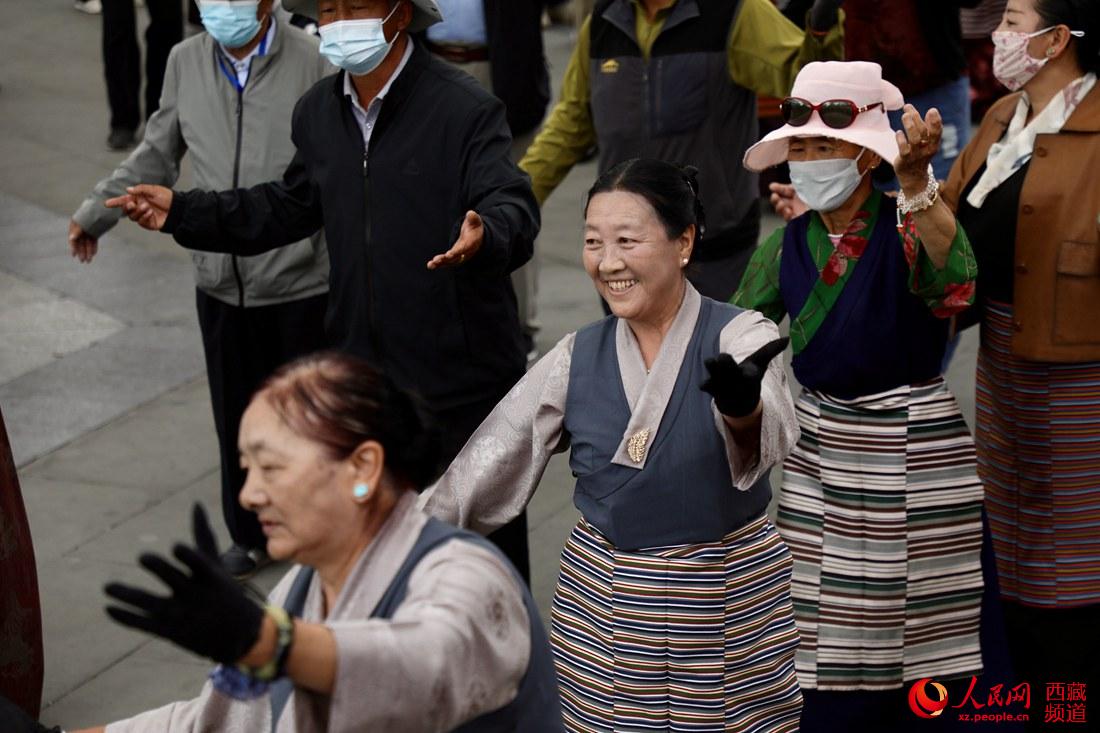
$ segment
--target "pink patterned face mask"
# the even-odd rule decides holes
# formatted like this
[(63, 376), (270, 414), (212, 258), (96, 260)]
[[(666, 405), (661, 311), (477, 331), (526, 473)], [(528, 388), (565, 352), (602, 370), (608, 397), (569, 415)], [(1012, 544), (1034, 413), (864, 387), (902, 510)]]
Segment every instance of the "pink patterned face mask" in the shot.
[(1049, 58), (1035, 59), (1028, 53), (1027, 48), (1030, 39), (1048, 32), (1056, 26), (1053, 26), (1030, 33), (1007, 31), (997, 31), (992, 33), (992, 38), (995, 48), (993, 62), (993, 74), (1010, 91), (1016, 91), (1030, 81), (1047, 62)]

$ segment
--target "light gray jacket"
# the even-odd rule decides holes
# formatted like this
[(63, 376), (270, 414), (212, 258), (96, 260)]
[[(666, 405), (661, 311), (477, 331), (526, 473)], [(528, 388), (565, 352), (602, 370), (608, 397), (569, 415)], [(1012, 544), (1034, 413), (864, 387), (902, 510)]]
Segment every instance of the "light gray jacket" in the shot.
[[(179, 176), (179, 164), (185, 152), (190, 152), (194, 187), (215, 191), (243, 187), (279, 179), (296, 152), (290, 135), (293, 106), (314, 83), (335, 71), (318, 53), (316, 38), (280, 21), (266, 54), (252, 58), (250, 76), (241, 94), (218, 63), (218, 44), (205, 32), (182, 41), (172, 49), (167, 64), (159, 109), (147, 122), (143, 141), (111, 175), (100, 182), (74, 215), (74, 220), (90, 235), (100, 237), (119, 221), (121, 211), (104, 207), (104, 200), (124, 193), (126, 187), (140, 182), (173, 187)], [(230, 305), (258, 306), (295, 300), (327, 292), (329, 265), (323, 235), (319, 232), (312, 237), (254, 257), (192, 251), (196, 286), (211, 296)]]

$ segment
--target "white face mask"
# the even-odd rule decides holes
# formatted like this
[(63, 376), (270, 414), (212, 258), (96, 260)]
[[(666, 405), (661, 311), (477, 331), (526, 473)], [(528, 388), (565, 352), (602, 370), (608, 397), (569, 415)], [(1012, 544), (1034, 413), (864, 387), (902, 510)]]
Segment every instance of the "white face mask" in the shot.
[(993, 62), (993, 74), (1010, 91), (1016, 91), (1030, 81), (1047, 62), (1049, 57), (1038, 59), (1031, 57), (1027, 50), (1030, 39), (1046, 33), (1056, 26), (1053, 26), (1030, 33), (1007, 31), (997, 31), (992, 33), (992, 38), (995, 48)]
[(837, 158), (813, 161), (789, 161), (791, 182), (800, 198), (814, 211), (823, 212), (830, 212), (842, 206), (859, 186), (864, 174), (859, 173), (858, 162), (867, 148), (863, 148), (855, 159)]

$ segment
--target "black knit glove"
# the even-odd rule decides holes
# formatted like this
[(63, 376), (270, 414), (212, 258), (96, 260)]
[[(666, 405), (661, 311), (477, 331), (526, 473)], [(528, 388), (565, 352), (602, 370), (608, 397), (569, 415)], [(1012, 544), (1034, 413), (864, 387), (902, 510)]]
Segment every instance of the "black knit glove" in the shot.
[(247, 653), (258, 640), (264, 613), (262, 608), (247, 597), (243, 589), (221, 566), (216, 543), (204, 510), (197, 503), (193, 510), (194, 548), (178, 542), (172, 550), (181, 567), (156, 554), (146, 552), (139, 557), (140, 564), (166, 584), (173, 591), (169, 597), (156, 596), (137, 588), (117, 583), (107, 584), (105, 594), (133, 609), (110, 605), (105, 610), (117, 622), (164, 638), (188, 650), (223, 664), (233, 664)]
[(6, 733), (62, 733), (60, 727), (47, 728), (32, 718), (21, 708), (2, 695), (0, 695), (0, 729)]
[(772, 359), (783, 352), (790, 338), (782, 337), (765, 345), (738, 364), (729, 354), (723, 353), (704, 362), (710, 375), (699, 388), (713, 396), (717, 408), (723, 415), (733, 418), (746, 417), (754, 412), (760, 400), (762, 380)]

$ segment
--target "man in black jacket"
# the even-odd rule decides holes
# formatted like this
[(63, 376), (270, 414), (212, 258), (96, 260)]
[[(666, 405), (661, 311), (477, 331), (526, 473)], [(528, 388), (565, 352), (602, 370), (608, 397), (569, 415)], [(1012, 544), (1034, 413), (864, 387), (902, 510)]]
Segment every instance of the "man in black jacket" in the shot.
[[(428, 50), (469, 74), (504, 103), (512, 139), (512, 159), (518, 163), (532, 141), (544, 116), (550, 97), (549, 75), (544, 52), (541, 23), (545, 0), (437, 0), (443, 13), (443, 22), (432, 26), (422, 37)], [(537, 308), (538, 278), (538, 251), (536, 247), (532, 260), (512, 275), (529, 362), (538, 356), (534, 338), (539, 330)]]
[[(280, 181), (223, 192), (174, 192), (163, 187), (140, 185), (110, 202), (144, 227), (173, 234), (178, 243), (192, 249), (251, 255), (304, 238), (323, 226), (330, 254), (330, 293), (326, 327), (331, 342), (380, 366), (403, 386), (418, 392), (437, 414), (448, 463), (476, 427), (524, 372), (525, 358), (510, 272), (530, 259), (540, 217), (529, 182), (510, 159), (510, 138), (503, 105), (471, 78), (436, 59), (408, 37), (440, 19), (434, 0), (319, 0), (284, 0), (284, 8), (319, 18), (323, 54), (344, 71), (320, 81), (299, 100), (293, 113), (292, 138), (298, 152)], [(526, 578), (528, 572), (526, 519), (522, 516), (493, 537)]]

